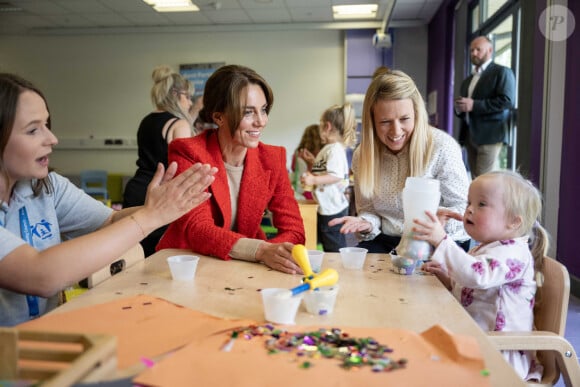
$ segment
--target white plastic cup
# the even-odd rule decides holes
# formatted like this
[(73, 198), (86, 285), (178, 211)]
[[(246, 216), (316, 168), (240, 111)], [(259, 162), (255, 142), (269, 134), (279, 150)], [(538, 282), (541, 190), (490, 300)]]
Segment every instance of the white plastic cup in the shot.
[(195, 276), (196, 270), (199, 260), (199, 256), (187, 255), (177, 255), (168, 257), (167, 260), (170, 270), (173, 279), (180, 281), (189, 281), (193, 280)]
[(368, 250), (364, 248), (354, 247), (345, 247), (339, 249), (343, 266), (344, 268), (349, 269), (360, 270), (363, 268), (366, 256)]
[(270, 322), (281, 324), (291, 325), (295, 324), (295, 318), (301, 301), (303, 297), (303, 293), (293, 296), (291, 291), (289, 289), (281, 288), (266, 288), (261, 290), (265, 319)]
[(323, 260), (324, 252), (319, 250), (308, 250), (308, 256), (311, 268), (314, 273), (320, 273)]
[(321, 316), (332, 314), (336, 300), (339, 288), (339, 286), (335, 284), (336, 285), (321, 287), (312, 291), (308, 291), (304, 296), (304, 302), (308, 313)]

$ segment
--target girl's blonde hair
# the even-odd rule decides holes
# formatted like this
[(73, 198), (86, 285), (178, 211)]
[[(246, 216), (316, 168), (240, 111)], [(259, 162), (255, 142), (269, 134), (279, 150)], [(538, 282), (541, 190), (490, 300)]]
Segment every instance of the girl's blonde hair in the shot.
[(335, 105), (327, 109), (321, 116), (321, 123), (330, 122), (333, 128), (338, 131), (342, 139), (342, 141), (346, 146), (351, 147), (355, 145), (356, 141), (356, 118), (354, 109), (351, 103), (346, 102), (343, 106)]
[(428, 116), (423, 99), (414, 82), (408, 75), (401, 71), (390, 70), (381, 73), (374, 77), (366, 93), (363, 105), (361, 143), (359, 153), (360, 160), (358, 168), (358, 176), (359, 190), (364, 197), (369, 198), (378, 194), (382, 171), (389, 166), (381, 165), (381, 155), (385, 147), (377, 135), (374, 126), (374, 107), (377, 102), (410, 99), (413, 104), (415, 118), (413, 131), (411, 135), (409, 146), (409, 176), (422, 176), (432, 156), (433, 148), (433, 134), (428, 122)]
[(190, 81), (186, 79), (167, 65), (162, 65), (155, 68), (152, 73), (152, 77), (154, 84), (151, 90), (151, 99), (156, 108), (159, 110), (168, 112), (181, 119), (183, 119), (193, 125), (193, 121), (188, 111), (184, 111), (179, 104), (180, 94), (186, 93), (190, 99), (194, 92), (194, 88)]
[[(499, 184), (504, 188), (504, 205), (507, 212), (507, 216), (513, 218), (518, 217), (522, 220), (519, 228), (520, 236), (529, 236), (529, 245), (534, 261), (534, 267), (538, 289), (542, 286), (544, 257), (547, 253), (549, 245), (549, 236), (547, 232), (540, 223), (542, 208), (542, 197), (540, 192), (532, 183), (517, 172), (506, 170), (488, 172), (480, 177), (491, 177), (502, 180)], [(537, 292), (536, 299), (539, 299)]]

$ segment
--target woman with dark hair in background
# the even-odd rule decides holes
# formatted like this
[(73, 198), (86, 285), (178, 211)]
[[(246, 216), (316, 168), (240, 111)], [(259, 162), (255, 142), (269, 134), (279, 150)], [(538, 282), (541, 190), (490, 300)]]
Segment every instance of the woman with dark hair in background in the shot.
[[(204, 255), (209, 255), (228, 260), (233, 258), (262, 263), (276, 270), (292, 274), (303, 273), (290, 254), (294, 244), (304, 244), (305, 233), (301, 215), (289, 179), (286, 167), (286, 152), (284, 147), (263, 144), (259, 139), (268, 122), (268, 115), (273, 103), (273, 94), (270, 87), (264, 79), (254, 71), (244, 66), (230, 65), (217, 69), (207, 81), (204, 92), (203, 110), (199, 113), (203, 121), (217, 125), (217, 130), (207, 130), (193, 138), (176, 140), (169, 145), (169, 160), (178, 162), (178, 171), (183, 171), (196, 162), (208, 163), (218, 168), (215, 181), (209, 189), (212, 194), (212, 199), (172, 224), (162, 238), (157, 248), (185, 248)], [(260, 225), (266, 208), (272, 213), (273, 225), (277, 230), (277, 235), (268, 240)]]

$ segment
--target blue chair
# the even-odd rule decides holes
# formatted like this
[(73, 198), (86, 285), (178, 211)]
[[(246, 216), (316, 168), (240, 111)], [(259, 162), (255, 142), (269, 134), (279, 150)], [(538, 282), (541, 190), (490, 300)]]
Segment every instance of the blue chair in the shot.
[(107, 202), (109, 198), (107, 183), (108, 175), (107, 171), (103, 170), (85, 170), (80, 172), (81, 189), (86, 193), (102, 201)]

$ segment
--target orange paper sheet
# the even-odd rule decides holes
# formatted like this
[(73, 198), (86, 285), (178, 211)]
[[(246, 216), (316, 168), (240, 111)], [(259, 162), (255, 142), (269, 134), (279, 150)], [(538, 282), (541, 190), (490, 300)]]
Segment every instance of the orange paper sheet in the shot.
[[(317, 386), (350, 386), (354, 385), (375, 386), (395, 385), (414, 386), (448, 385), (469, 381), (469, 387), (489, 386), (489, 379), (481, 373), (485, 366), (476, 339), (466, 336), (452, 335), (440, 326), (436, 326), (420, 334), (401, 329), (375, 328), (340, 328), (352, 337), (371, 337), (395, 350), (389, 357), (396, 360), (403, 358), (409, 360), (405, 368), (391, 372), (373, 373), (368, 366), (358, 370), (344, 370), (338, 360), (321, 358), (309, 359), (313, 366), (307, 369), (299, 367), (305, 359), (289, 353), (268, 354), (261, 336), (250, 339), (238, 338), (229, 353), (220, 350), (230, 336), (232, 329), (262, 323), (245, 320), (225, 320), (179, 306), (162, 299), (144, 295), (140, 295), (68, 312), (50, 314), (20, 325), (21, 329), (62, 332), (101, 333), (115, 335), (118, 340), (117, 352), (119, 369), (135, 370), (143, 357), (156, 360), (154, 366), (142, 372), (133, 381), (150, 386), (186, 386), (197, 385), (236, 386), (301, 386), (305, 384)], [(308, 327), (282, 326), (279, 328), (294, 332), (303, 332), (332, 327)]]
[(102, 333), (117, 336), (117, 355), (118, 367), (122, 370), (139, 364), (141, 358), (154, 358), (190, 343), (193, 339), (206, 336), (219, 330), (237, 327), (242, 323), (217, 318), (174, 304), (166, 300), (146, 295), (139, 295), (111, 302), (67, 312), (46, 315), (40, 318), (19, 325), (17, 328), (40, 331), (91, 333)]
[[(474, 387), (490, 385), (488, 377), (483, 374), (484, 362), (475, 339), (465, 336), (453, 336), (440, 326), (435, 326), (420, 335), (406, 330), (398, 329), (385, 329), (342, 328), (352, 337), (362, 338), (371, 337), (395, 350), (389, 357), (394, 360), (404, 358), (408, 360), (405, 368), (387, 372), (375, 373), (368, 367), (347, 370), (340, 367), (340, 361), (336, 359), (299, 357), (293, 353), (281, 352), (269, 355), (264, 345), (263, 338), (257, 337), (250, 339), (238, 338), (230, 352), (220, 351), (229, 336), (225, 333), (212, 335), (203, 339), (196, 340), (140, 374), (134, 381), (146, 386), (234, 386), (238, 387), (329, 386), (438, 386), (467, 385)], [(319, 329), (317, 327), (282, 327), (291, 332), (306, 332)], [(310, 361), (311, 367), (306, 369), (301, 367), (304, 361)]]

